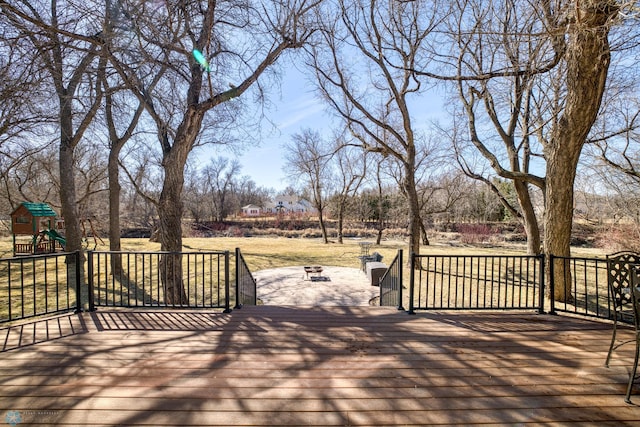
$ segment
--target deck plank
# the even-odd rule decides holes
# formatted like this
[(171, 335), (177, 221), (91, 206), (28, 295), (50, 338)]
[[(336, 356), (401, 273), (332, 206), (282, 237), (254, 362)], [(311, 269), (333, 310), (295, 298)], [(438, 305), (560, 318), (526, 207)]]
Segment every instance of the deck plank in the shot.
[[(623, 402), (634, 345), (623, 346), (615, 353), (610, 369), (603, 366), (611, 334), (611, 325), (597, 321), (529, 313), (419, 313), (413, 317), (390, 308), (360, 307), (245, 307), (229, 314), (200, 311), (108, 311), (63, 316), (0, 329), (0, 342), (4, 344), (0, 359), (0, 416), (20, 414), (22, 425), (343, 425), (383, 426), (406, 425), (502, 425), (526, 424), (565, 425), (639, 425), (640, 407)], [(631, 330), (622, 330), (620, 339), (631, 338)], [(632, 400), (640, 404), (640, 386)]]

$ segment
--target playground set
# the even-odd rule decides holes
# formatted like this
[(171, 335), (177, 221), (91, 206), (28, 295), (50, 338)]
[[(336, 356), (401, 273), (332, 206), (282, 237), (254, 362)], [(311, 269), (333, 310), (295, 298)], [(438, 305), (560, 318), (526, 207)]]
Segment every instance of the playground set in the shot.
[[(64, 221), (57, 218), (57, 214), (48, 204), (44, 203), (23, 202), (12, 212), (11, 217), (13, 240), (13, 248), (14, 256), (19, 255), (28, 255), (46, 253), (52, 253), (65, 250), (66, 245), (66, 241), (64, 237)], [(28, 241), (25, 241), (24, 237), (28, 237)]]
[[(55, 211), (46, 203), (23, 202), (11, 213), (11, 219), (13, 239), (13, 248), (14, 256), (60, 252), (66, 250), (66, 240), (64, 236), (65, 226), (64, 220), (58, 217)], [(94, 243), (94, 250), (99, 243), (105, 244), (94, 227), (91, 219), (82, 219), (80, 223), (83, 237), (83, 246), (88, 249), (89, 241), (86, 224), (88, 223)], [(19, 236), (23, 237), (22, 242), (18, 242)], [(23, 238), (28, 236), (28, 240)]]
[[(11, 219), (13, 239), (13, 248), (14, 256), (60, 252), (66, 250), (66, 240), (64, 236), (65, 228), (64, 220), (58, 217), (55, 211), (46, 203), (23, 202), (11, 213)], [(95, 249), (99, 242), (104, 245), (104, 241), (98, 234), (91, 219), (81, 219), (80, 223), (83, 237), (82, 241), (85, 248), (89, 248), (89, 241), (86, 223), (89, 226)], [(21, 237), (22, 242), (18, 242)]]

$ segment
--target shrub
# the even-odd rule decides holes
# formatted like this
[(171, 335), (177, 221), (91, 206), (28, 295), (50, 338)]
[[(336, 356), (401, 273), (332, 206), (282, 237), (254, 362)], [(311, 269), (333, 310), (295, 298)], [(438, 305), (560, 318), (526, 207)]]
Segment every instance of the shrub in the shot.
[(467, 244), (475, 244), (480, 243), (487, 242), (492, 235), (496, 234), (492, 229), (490, 225), (486, 224), (456, 224), (456, 230), (460, 235), (461, 242)]
[(602, 230), (596, 234), (595, 241), (595, 246), (603, 249), (609, 252), (615, 252), (625, 250), (640, 252), (640, 226), (636, 224), (615, 224)]

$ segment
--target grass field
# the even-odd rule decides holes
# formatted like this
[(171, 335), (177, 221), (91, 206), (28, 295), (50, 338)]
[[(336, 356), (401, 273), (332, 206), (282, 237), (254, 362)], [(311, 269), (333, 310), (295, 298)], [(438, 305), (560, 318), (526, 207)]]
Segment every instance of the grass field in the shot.
[[(183, 246), (185, 251), (233, 250), (239, 247), (251, 271), (291, 266), (315, 264), (349, 267), (360, 267), (360, 262), (357, 257), (361, 254), (360, 244), (364, 239), (346, 239), (344, 244), (331, 243), (325, 244), (318, 238), (252, 237), (218, 237), (214, 238), (183, 238)], [(526, 251), (525, 245), (491, 246), (456, 246), (435, 243), (421, 248), (421, 253), (435, 255), (524, 255)], [(377, 252), (384, 256), (383, 262), (390, 262), (396, 254), (398, 249), (404, 249), (406, 260), (408, 248), (407, 242), (390, 240), (384, 241), (378, 246), (372, 246), (369, 252)], [(160, 251), (160, 244), (146, 239), (122, 239), (122, 251)], [(574, 248), (571, 255), (581, 257), (603, 257), (607, 254), (599, 249), (585, 248)], [(0, 258), (12, 257), (12, 242), (11, 237), (0, 238)], [(109, 249), (107, 239), (104, 245), (98, 245), (95, 250), (104, 251)]]
[[(184, 239), (184, 248), (189, 251), (208, 250), (233, 250), (238, 246), (252, 271), (282, 267), (313, 264), (352, 267), (360, 267), (358, 256), (362, 253), (359, 243), (370, 240), (356, 239), (346, 239), (343, 244), (332, 243), (324, 244), (321, 239), (311, 238), (257, 237), (247, 238), (192, 238)], [(456, 246), (436, 243), (421, 248), (421, 253), (431, 255), (526, 255), (526, 245), (485, 246), (460, 245)], [(384, 256), (383, 262), (390, 263), (399, 249), (403, 249), (405, 260), (408, 256), (408, 242), (395, 240), (381, 242), (379, 246), (371, 246), (369, 253), (377, 252)], [(150, 243), (143, 239), (126, 239), (123, 243), (124, 250), (157, 250), (159, 245)], [(599, 249), (585, 248), (574, 248), (571, 255), (581, 257), (603, 257), (607, 254)]]
[[(236, 238), (188, 239), (184, 245), (186, 250), (203, 250), (207, 249), (228, 250), (240, 249), (251, 271), (283, 267), (305, 265), (327, 265), (359, 268), (360, 262), (361, 249), (359, 243), (363, 240), (346, 240), (344, 244), (329, 243), (325, 244), (319, 239), (292, 239), (279, 237), (273, 238)], [(379, 246), (372, 246), (369, 253), (378, 252), (383, 256), (385, 261), (391, 261), (396, 254), (398, 250), (405, 247), (404, 242), (393, 241), (385, 242)]]

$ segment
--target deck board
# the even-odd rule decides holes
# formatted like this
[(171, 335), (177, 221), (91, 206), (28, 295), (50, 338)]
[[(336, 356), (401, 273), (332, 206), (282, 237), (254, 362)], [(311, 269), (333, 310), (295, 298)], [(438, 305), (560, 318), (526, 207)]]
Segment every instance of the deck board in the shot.
[[(610, 368), (603, 367), (612, 327), (605, 322), (529, 313), (419, 313), (413, 317), (394, 309), (370, 307), (245, 307), (229, 314), (199, 311), (101, 311), (40, 320), (0, 330), (0, 417), (19, 414), (22, 425), (360, 425), (365, 426), (440, 425), (639, 425), (640, 407), (623, 402), (634, 345), (622, 346), (615, 354)], [(640, 404), (640, 386), (631, 400)], [(632, 338), (631, 330), (623, 330), (620, 338)]]

